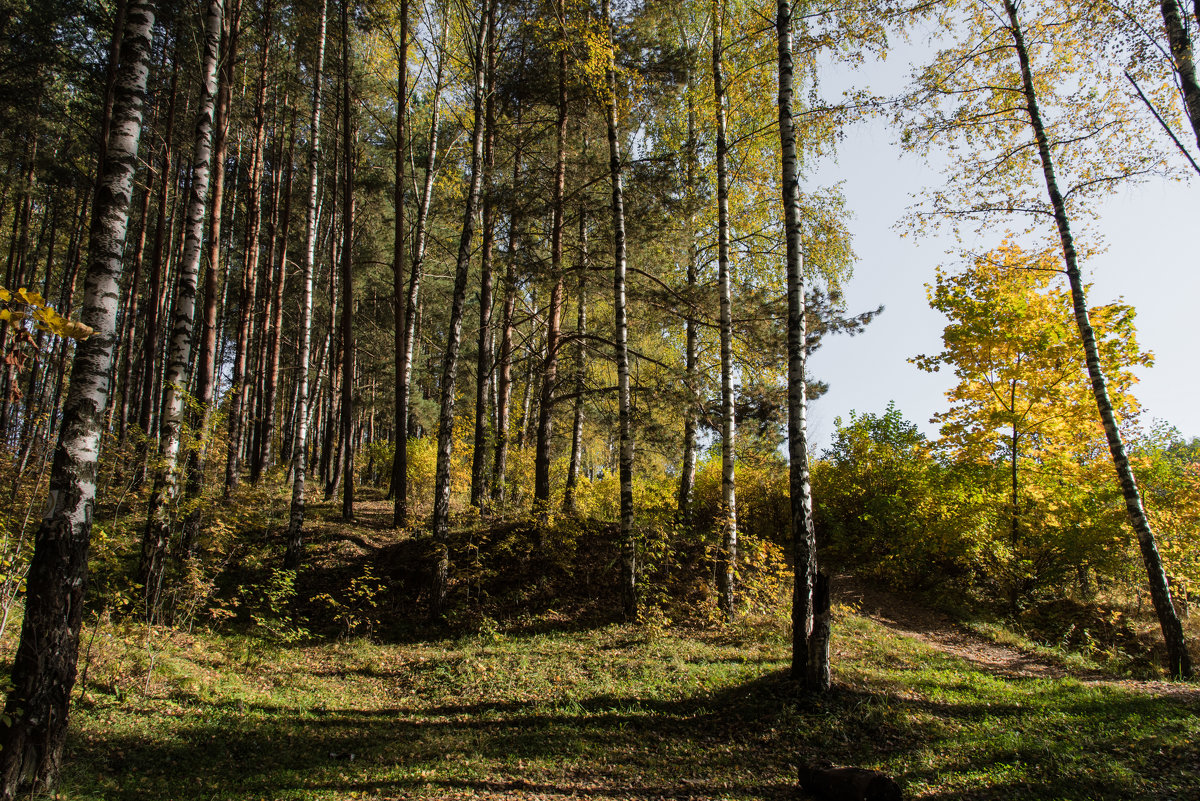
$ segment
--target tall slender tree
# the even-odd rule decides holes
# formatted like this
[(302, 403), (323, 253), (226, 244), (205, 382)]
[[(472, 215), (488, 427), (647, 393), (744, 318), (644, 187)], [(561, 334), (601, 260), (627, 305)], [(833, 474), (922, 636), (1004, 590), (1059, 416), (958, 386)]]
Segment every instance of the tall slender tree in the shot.
[(1022, 24), (1014, 0), (1004, 0), (1003, 7), (1009, 23), (1008, 29), (1019, 68), (1021, 94), (1031, 133), (1037, 149), (1046, 191), (1059, 237), (1066, 273), (1071, 290), (1075, 319), (1082, 341), (1093, 392), (1131, 524), (1138, 539), (1149, 581), (1151, 595), (1167, 647), (1169, 673), (1176, 678), (1192, 678), (1193, 671), (1180, 619), (1174, 605), (1154, 533), (1147, 517), (1108, 392), (1107, 383), (1095, 335), (1090, 320), (1085, 289), (1078, 263), (1078, 258), (1064, 197), (1059, 187), (1049, 138), (1042, 120), (1037, 87)]
[(632, 427), (632, 407), (629, 368), (628, 329), (626, 303), (626, 273), (627, 269), (623, 172), (619, 137), (617, 101), (616, 54), (614, 38), (614, 24), (609, 0), (602, 0), (602, 21), (606, 30), (608, 48), (606, 69), (605, 104), (611, 190), (614, 272), (613, 292), (615, 356), (618, 379), (618, 434), (619, 448), (618, 467), (620, 488), (619, 523), (621, 556), (620, 589), (624, 614), (627, 619), (635, 619), (638, 613), (637, 551), (633, 525), (633, 496), (632, 477), (634, 450)]
[(93, 209), (82, 322), (95, 330), (92, 336), (77, 345), (50, 481), (50, 502), (36, 534), (33, 557), (27, 577), (26, 606), (5, 709), (5, 724), (0, 730), (0, 799), (12, 799), (25, 792), (43, 792), (52, 788), (58, 778), (67, 729), (70, 698), (75, 679), (87, 576), (87, 562), (95, 499), (102, 417), (108, 401), (125, 242), (139, 148), (156, 10), (152, 0), (128, 0), (120, 36), (119, 62), (114, 65), (113, 100)]
[(436, 172), (441, 101), (445, 64), (444, 54), (446, 37), (449, 29), (449, 13), (443, 16), (437, 51), (437, 64), (433, 89), (430, 128), (424, 175), (424, 184), (414, 230), (410, 274), (405, 303), (404, 330), (399, 371), (397, 376), (399, 405), (396, 432), (397, 439), (393, 470), (394, 515), (393, 523), (397, 528), (408, 524), (408, 458), (407, 439), (410, 426), (409, 414), (413, 357), (417, 328), (421, 280), (424, 269), (425, 245)]
[(393, 199), (394, 212), (393, 273), (393, 289), (395, 393), (394, 397), (396, 426), (395, 439), (396, 454), (393, 459), (391, 489), (394, 498), (393, 526), (403, 525), (407, 504), (401, 499), (400, 490), (407, 494), (406, 481), (401, 481), (398, 471), (405, 460), (399, 457), (400, 450), (407, 450), (407, 439), (404, 424), (407, 411), (407, 398), (404, 391), (405, 383), (401, 377), (406, 368), (405, 357), (407, 322), (407, 298), (404, 279), (407, 265), (406, 248), (407, 229), (405, 212), (407, 143), (406, 128), (408, 121), (408, 84), (409, 0), (400, 0), (399, 40), (396, 45), (397, 57), (395, 168)]
[(724, 3), (720, 0), (713, 0), (712, 51), (712, 66), (716, 131), (716, 148), (715, 153), (717, 178), (719, 319), (721, 366), (721, 411), (722, 501), (721, 537), (716, 568), (719, 606), (727, 620), (733, 618), (734, 582), (737, 557), (737, 516), (735, 474), (735, 443), (736, 429), (732, 339), (732, 298), (729, 230), (728, 149), (727, 143), (723, 51)]
[(204, 222), (208, 199), (213, 137), (213, 120), (217, 86), (217, 71), (224, 13), (224, 0), (207, 0), (203, 14), (203, 54), (201, 68), (200, 101), (198, 105), (191, 168), (191, 185), (187, 203), (184, 247), (179, 266), (167, 365), (164, 375), (160, 443), (160, 461), (149, 503), (148, 518), (142, 541), (139, 581), (143, 589), (143, 612), (149, 619), (157, 613), (165, 563), (178, 494), (178, 461), (180, 453), (185, 394), (192, 354), (197, 285), (204, 231)]
[[(535, 476), (534, 499), (535, 510), (544, 525), (550, 512), (550, 456), (554, 395), (558, 382), (558, 352), (560, 346), (565, 287), (563, 265), (565, 208), (564, 204), (567, 152), (568, 96), (567, 91), (567, 48), (564, 40), (558, 47), (557, 64), (557, 103), (555, 137), (556, 149), (555, 165), (551, 191), (552, 220), (551, 225), (551, 295), (547, 312), (545, 357), (541, 367), (537, 430), (535, 450)], [(560, 36), (565, 40), (568, 35), (564, 1), (558, 0), (554, 6)]]
[(482, 178), (484, 112), (484, 86), (486, 59), (488, 5), (496, 0), (484, 0), (484, 12), (475, 24), (476, 29), (471, 57), (474, 71), (472, 145), (468, 188), (459, 243), (449, 322), (442, 365), (433, 512), (431, 527), (436, 550), (432, 593), (434, 613), (440, 615), (443, 609), (448, 589), (449, 571), (449, 527), (450, 471), (455, 400), (455, 391), (469, 263)]
[[(186, 493), (188, 498), (197, 499), (203, 491), (203, 472), (207, 446), (207, 434), (214, 403), (217, 356), (217, 316), (219, 301), (218, 279), (224, 202), (225, 164), (235, 63), (241, 24), (241, 0), (228, 0), (229, 4), (222, 21), (221, 58), (213, 122), (213, 159), (211, 187), (211, 207), (208, 226), (208, 254), (203, 266), (203, 300), (195, 398), (199, 408), (199, 415), (196, 421), (197, 443), (188, 455)], [(186, 559), (191, 556), (198, 536), (201, 514), (198, 505), (186, 515), (179, 556)]]
[(341, 256), (342, 296), (341, 329), (342, 351), (341, 424), (340, 447), (342, 451), (343, 485), (342, 519), (354, 520), (355, 462), (355, 446), (353, 434), (354, 413), (355, 349), (353, 322), (354, 303), (353, 292), (353, 256), (355, 201), (356, 131), (351, 100), (351, 67), (352, 47), (349, 35), (349, 6), (352, 0), (342, 0), (342, 79), (344, 175), (342, 218), (343, 239)]
[(823, 692), (829, 689), (828, 640), (811, 636), (814, 630), (814, 592), (817, 582), (816, 540), (812, 514), (812, 497), (807, 447), (806, 410), (806, 352), (807, 342), (804, 269), (801, 237), (798, 164), (793, 106), (794, 64), (792, 48), (792, 9), (789, 0), (778, 0), (776, 26), (778, 45), (778, 112), (782, 162), (781, 181), (785, 228), (788, 313), (788, 424), (792, 554), (794, 575), (792, 621), (792, 676), (812, 691)]
[(471, 505), (483, 509), (488, 455), (488, 435), (487, 418), (492, 360), (493, 250), (496, 200), (493, 182), (494, 176), (496, 130), (496, 93), (495, 89), (497, 42), (497, 4), (493, 2), (488, 5), (488, 38), (485, 80), (485, 128), (484, 141), (481, 233), (482, 237), (481, 252), (479, 319), (477, 346), (474, 435), (471, 474)]

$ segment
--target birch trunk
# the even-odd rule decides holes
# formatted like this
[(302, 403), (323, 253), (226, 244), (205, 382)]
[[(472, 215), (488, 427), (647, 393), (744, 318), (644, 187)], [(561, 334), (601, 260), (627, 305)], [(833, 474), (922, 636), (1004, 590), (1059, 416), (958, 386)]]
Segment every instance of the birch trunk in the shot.
[(1193, 672), (1181, 622), (1175, 609), (1154, 534), (1147, 517), (1108, 393), (1095, 336), (1090, 323), (1086, 295), (1064, 201), (1057, 183), (1049, 143), (1041, 117), (1030, 60), (1013, 0), (1003, 0), (1020, 68), (1023, 91), (1031, 128), (1039, 153), (1044, 179), (1059, 235), (1072, 299), (1075, 319), (1080, 333), (1092, 388), (1131, 524), (1137, 536), (1147, 572), (1150, 592), (1166, 643), (1169, 675), (1176, 678), (1192, 678)]
[(814, 590), (817, 573), (816, 542), (812, 514), (812, 499), (807, 444), (806, 414), (806, 334), (805, 283), (800, 225), (799, 184), (793, 106), (792, 12), (789, 0), (780, 0), (777, 6), (778, 69), (779, 75), (778, 98), (782, 162), (782, 199), (785, 216), (786, 258), (788, 309), (788, 404), (789, 466), (793, 569), (794, 573), (792, 621), (792, 676), (810, 691), (822, 692), (828, 689), (828, 650), (820, 651), (820, 638), (814, 638), (817, 653), (810, 653), (810, 634), (813, 628)]
[(480, 510), (484, 506), (488, 446), (487, 412), (488, 408), (492, 354), (493, 253), (495, 204), (493, 178), (496, 128), (494, 86), (496, 53), (496, 3), (489, 3), (488, 38), (485, 86), (485, 132), (483, 162), (482, 237), (479, 326), (477, 351), (474, 434), (471, 475), (471, 505)]
[(184, 248), (178, 270), (177, 296), (174, 305), (168, 361), (164, 375), (160, 441), (160, 460), (149, 504), (147, 524), (143, 536), (138, 580), (143, 588), (143, 612), (148, 620), (157, 613), (171, 526), (177, 511), (178, 489), (178, 464), (181, 442), (181, 430), (188, 369), (192, 355), (197, 284), (204, 230), (204, 218), (208, 198), (218, 60), (224, 5), (223, 0), (207, 0), (204, 13), (200, 103), (198, 107), (191, 174), (192, 180), (187, 206)]
[(403, 461), (398, 454), (407, 447), (404, 429), (407, 402), (401, 377), (406, 365), (404, 355), (407, 324), (407, 308), (404, 276), (407, 260), (405, 244), (407, 229), (405, 212), (407, 143), (406, 130), (408, 111), (408, 89), (407, 66), (409, 31), (409, 0), (400, 0), (400, 28), (397, 57), (395, 168), (393, 199), (394, 213), (393, 280), (394, 354), (395, 381), (394, 386), (394, 414), (396, 423), (390, 492), (393, 499), (393, 525), (399, 527), (402, 523), (406, 510), (396, 494), (406, 482), (399, 481), (398, 471)]
[(629, 363), (627, 340), (628, 332), (626, 314), (626, 246), (622, 164), (620, 151), (616, 97), (616, 75), (613, 24), (609, 0), (602, 0), (602, 16), (607, 32), (609, 53), (606, 74), (607, 95), (605, 101), (611, 187), (611, 204), (614, 246), (614, 303), (615, 355), (618, 378), (620, 515), (619, 520), (621, 559), (620, 585), (623, 612), (627, 620), (636, 619), (638, 611), (636, 545), (633, 528), (632, 472), (634, 451), (632, 432)]
[[(698, 325), (695, 308), (698, 278), (698, 251), (695, 211), (689, 213), (688, 225), (687, 306), (685, 321), (685, 381), (686, 407), (684, 411), (684, 426), (683, 447), (677, 503), (679, 517), (684, 527), (690, 529), (692, 522), (692, 496), (695, 481), (698, 416)], [(697, 114), (695, 109), (693, 76), (690, 67), (687, 76), (688, 137), (686, 145), (686, 184), (689, 201), (695, 202), (697, 192), (698, 146), (696, 131)]]
[[(543, 526), (548, 522), (550, 509), (550, 452), (553, 418), (553, 396), (558, 383), (557, 366), (562, 324), (564, 285), (562, 265), (563, 249), (565, 178), (566, 170), (567, 90), (567, 71), (566, 50), (562, 49), (558, 58), (558, 101), (556, 131), (556, 157), (552, 193), (551, 268), (552, 287), (546, 326), (546, 355), (542, 364), (535, 450), (535, 471), (534, 510)], [(566, 29), (561, 2), (558, 8), (561, 26)]]
[(735, 443), (736, 429), (733, 375), (731, 291), (729, 238), (728, 181), (725, 97), (722, 47), (722, 35), (724, 8), (721, 0), (713, 0), (713, 38), (712, 61), (716, 126), (716, 149), (718, 220), (718, 267), (721, 376), (722, 439), (721, 444), (722, 472), (721, 542), (718, 551), (716, 568), (718, 605), (727, 621), (733, 619), (734, 581), (737, 558), (737, 523), (735, 477)]
[(343, 0), (342, 7), (342, 78), (344, 174), (343, 200), (342, 289), (341, 335), (342, 339), (341, 439), (343, 474), (342, 520), (354, 520), (353, 498), (355, 487), (355, 444), (353, 436), (354, 413), (353, 390), (355, 378), (355, 346), (353, 330), (353, 248), (355, 201), (355, 167), (357, 130), (355, 125), (351, 102), (350, 81), (352, 47), (349, 35), (349, 6), (352, 0)]
[[(1160, 5), (1174, 66), (1187, 115), (1193, 129), (1198, 145), (1200, 145), (1200, 87), (1197, 83), (1192, 45), (1178, 5), (1175, 0), (1161, 0)], [(1200, 4), (1198, 4), (1197, 18), (1200, 22)]]
[(482, 178), (485, 52), (487, 24), (480, 20), (474, 44), (474, 114), (469, 188), (465, 205), (456, 265), (455, 280), (445, 351), (443, 357), (433, 511), (431, 527), (436, 550), (432, 600), (434, 615), (441, 616), (448, 590), (449, 566), (448, 541), (449, 537), (450, 465), (456, 381), (462, 321), (470, 256)]
[(75, 679), (87, 576), (87, 559), (95, 499), (97, 462), (103, 413), (108, 400), (124, 248), (140, 138), (155, 15), (155, 3), (145, 0), (128, 0), (108, 136), (93, 213), (82, 321), (94, 329), (93, 335), (77, 345), (50, 481), (50, 503), (38, 530), (28, 576), (26, 606), (5, 709), (9, 724), (0, 730), (0, 799), (11, 799), (20, 794), (50, 791), (58, 778), (68, 722), (69, 702)]
[[(231, 0), (222, 22), (221, 60), (217, 95), (214, 108), (212, 186), (208, 238), (208, 258), (204, 267), (204, 300), (199, 355), (196, 399), (200, 415), (196, 421), (196, 443), (187, 460), (186, 498), (193, 499), (202, 495), (207, 432), (213, 405), (216, 374), (216, 359), (218, 287), (226, 156), (232, 86), (240, 24), (240, 0)], [(189, 513), (184, 522), (179, 557), (185, 559), (192, 557), (202, 517), (198, 508)]]
[[(259, 245), (262, 217), (261, 203), (266, 123), (267, 72), (269, 63), (274, 17), (272, 0), (266, 0), (262, 9), (263, 29), (255, 103), (254, 129), (247, 188), (247, 214), (242, 278), (235, 355), (232, 369), (228, 424), (229, 437), (224, 488), (226, 496), (240, 484), (242, 442), (244, 437), (247, 393), (245, 389), (247, 353), (250, 343), (253, 310), (256, 303), (257, 277), (260, 249)], [(318, 51), (323, 54), (323, 37)]]
[(417, 332), (419, 293), (423, 270), (427, 225), (434, 185), (441, 96), (444, 74), (445, 42), (449, 26), (448, 14), (443, 20), (442, 30), (439, 38), (438, 59), (432, 103), (428, 153), (425, 166), (425, 179), (414, 232), (412, 262), (405, 305), (404, 330), (400, 370), (397, 377), (400, 406), (397, 424), (397, 439), (393, 466), (394, 526), (402, 527), (408, 524), (408, 508), (407, 441), (410, 428), (409, 411), (413, 355)]

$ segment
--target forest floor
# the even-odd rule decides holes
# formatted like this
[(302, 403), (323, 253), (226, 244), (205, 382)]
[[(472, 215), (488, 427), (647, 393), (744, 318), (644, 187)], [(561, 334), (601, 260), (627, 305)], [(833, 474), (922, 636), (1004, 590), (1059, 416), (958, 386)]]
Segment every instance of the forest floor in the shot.
[[(960, 624), (916, 601), (843, 576), (835, 587), (832, 693), (819, 698), (800, 697), (786, 675), (791, 643), (782, 613), (724, 625), (617, 625), (571, 600), (542, 600), (512, 618), (477, 614), (455, 630), (371, 622), (372, 636), (313, 635), (278, 607), (288, 588), (271, 590), (270, 573), (257, 579), (264, 598), (248, 627), (222, 623), (183, 629), (104, 621), (88, 626), (60, 799), (168, 799), (595, 799), (599, 801), (749, 799), (796, 799), (796, 765), (823, 759), (882, 770), (897, 778), (909, 799), (1196, 799), (1200, 795), (1200, 692), (1196, 685), (1121, 677)], [(311, 575), (297, 582), (309, 596), (349, 583), (371, 598), (372, 577), (398, 582), (415, 545), (387, 530), (385, 506), (367, 504), (354, 527), (314, 514)], [(350, 592), (325, 600), (350, 633), (371, 614)], [(396, 617), (415, 611), (420, 599), (400, 593), (374, 611)], [(511, 549), (513, 526), (505, 536), (472, 532), (469, 542)], [(582, 596), (610, 591), (577, 576)]]

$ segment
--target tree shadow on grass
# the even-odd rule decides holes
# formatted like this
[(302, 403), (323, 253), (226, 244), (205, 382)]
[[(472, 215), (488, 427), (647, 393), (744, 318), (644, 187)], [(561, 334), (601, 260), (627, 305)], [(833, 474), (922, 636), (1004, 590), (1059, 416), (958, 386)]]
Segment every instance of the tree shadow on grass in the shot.
[(259, 705), (194, 703), (167, 717), (150, 704), (138, 711), (104, 703), (79, 713), (69, 748), (64, 796), (135, 801), (168, 798), (343, 798), (357, 793), (369, 798), (547, 797), (708, 799), (712, 798), (795, 799), (795, 764), (824, 757), (840, 764), (882, 765), (925, 797), (944, 799), (1036, 798), (1105, 799), (1198, 797), (1200, 764), (1186, 732), (1197, 727), (1195, 711), (1170, 699), (1114, 691), (1105, 693), (1055, 682), (1025, 688), (1025, 701), (993, 704), (988, 700), (959, 703), (904, 698), (891, 693), (838, 686), (827, 698), (802, 699), (781, 671), (731, 688), (674, 699), (610, 695), (560, 701), (415, 704), (379, 709), (292, 709)]

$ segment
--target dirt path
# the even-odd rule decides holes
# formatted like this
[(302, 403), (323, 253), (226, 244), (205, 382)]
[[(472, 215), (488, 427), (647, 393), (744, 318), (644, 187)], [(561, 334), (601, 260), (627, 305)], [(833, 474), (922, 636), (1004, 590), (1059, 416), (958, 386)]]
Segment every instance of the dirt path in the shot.
[(1071, 671), (1040, 656), (1014, 647), (994, 643), (962, 627), (945, 614), (929, 608), (906, 596), (878, 588), (852, 576), (841, 576), (836, 579), (835, 595), (837, 602), (853, 606), (863, 614), (902, 634), (916, 638), (943, 652), (959, 657), (990, 673), (1013, 678), (1062, 678), (1068, 676), (1080, 681), (1100, 686), (1110, 686), (1200, 701), (1200, 684), (1190, 683), (1128, 679), (1117, 679), (1101, 673)]

